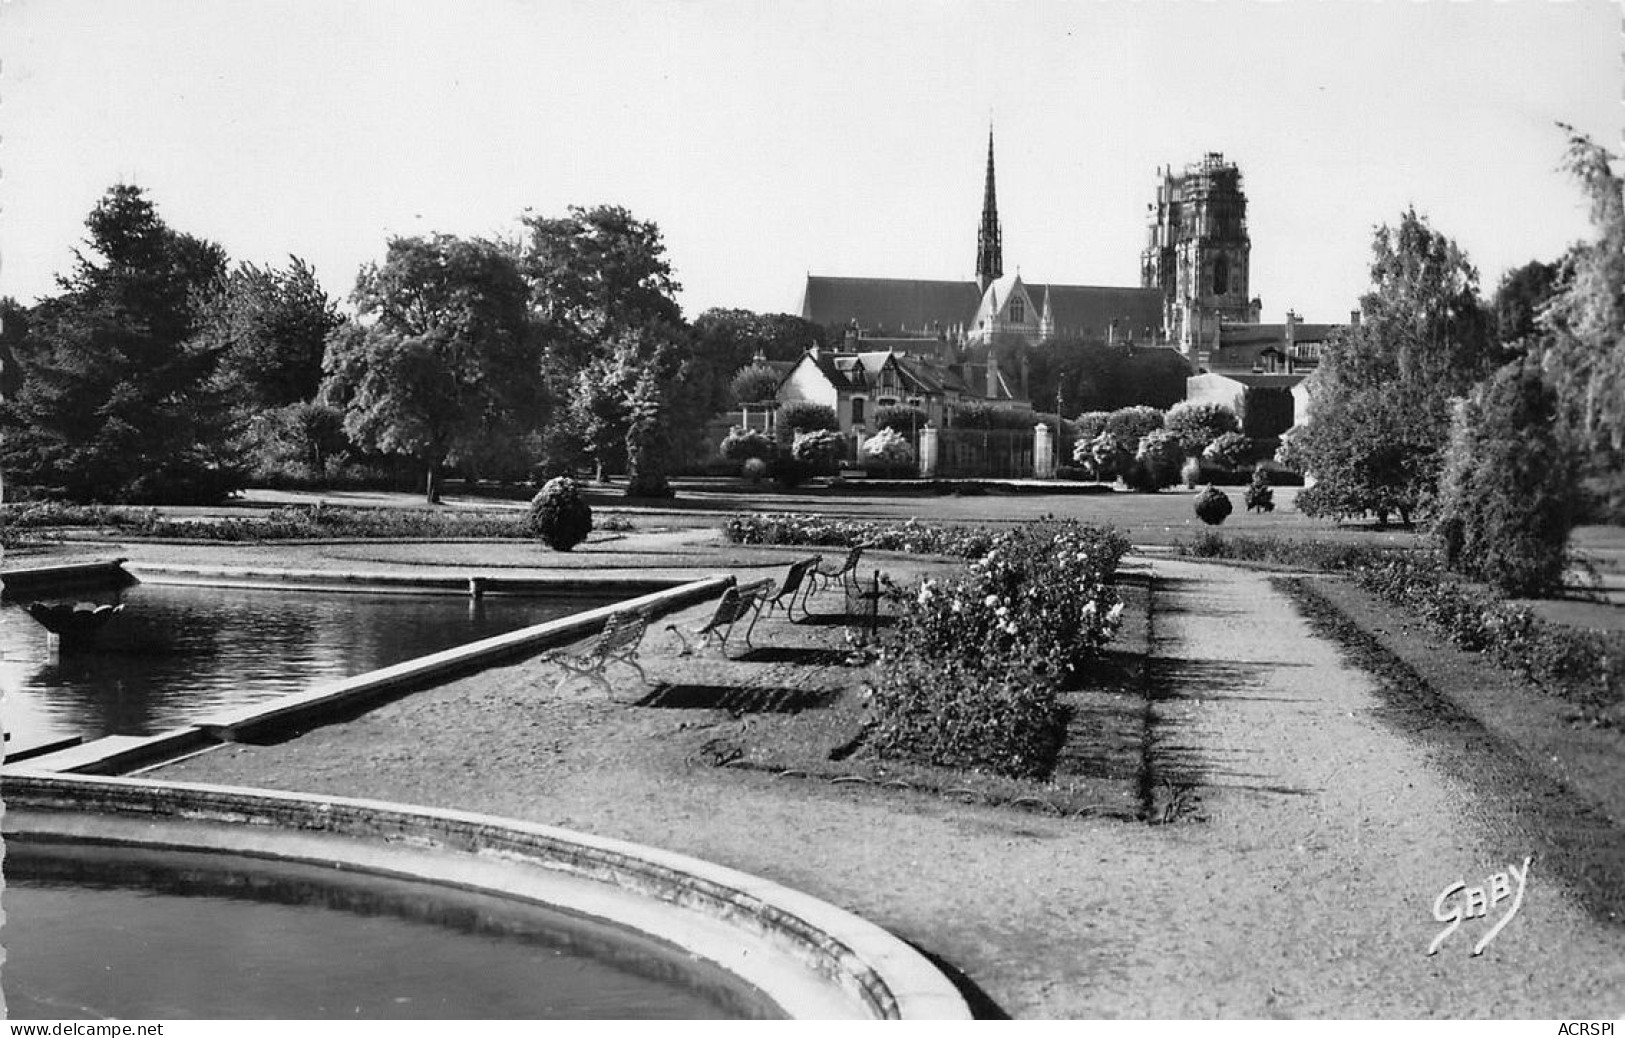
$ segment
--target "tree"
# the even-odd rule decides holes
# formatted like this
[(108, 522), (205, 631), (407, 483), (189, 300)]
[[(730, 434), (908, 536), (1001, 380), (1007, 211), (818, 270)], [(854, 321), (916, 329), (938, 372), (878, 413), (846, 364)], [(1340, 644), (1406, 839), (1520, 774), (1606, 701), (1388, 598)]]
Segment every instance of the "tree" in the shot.
[(320, 388), (326, 337), (344, 322), (336, 304), (321, 287), (312, 268), (298, 257), (291, 257), (287, 269), (241, 264), (225, 281), (222, 289), (203, 311), (201, 334), (221, 353), (218, 375), (244, 410), (255, 411), (313, 400)]
[(738, 370), (730, 381), (729, 390), (734, 404), (766, 403), (773, 401), (781, 378), (779, 374), (765, 364), (755, 363)]
[(1532, 261), (1522, 267), (1506, 272), (1491, 304), (1497, 338), (1504, 346), (1535, 339), (1541, 334), (1541, 314), (1559, 287), (1561, 268), (1558, 264)]
[(780, 406), (777, 426), (781, 436), (787, 439), (800, 432), (823, 430), (839, 431), (839, 422), (834, 409), (828, 406), (804, 401), (790, 401)]
[(1559, 395), (1565, 427), (1583, 448), (1588, 468), (1594, 473), (1618, 475), (1625, 467), (1625, 195), (1625, 181), (1613, 171), (1609, 152), (1566, 125), (1570, 138), (1566, 166), (1590, 199), (1592, 223), (1598, 235), (1595, 241), (1576, 246), (1565, 261), (1566, 274), (1546, 313), (1551, 336), (1544, 355), (1544, 365)]
[(800, 358), (808, 346), (824, 344), (824, 329), (797, 316), (782, 314), (759, 314), (743, 309), (713, 309), (703, 312), (693, 323), (692, 352), (688, 360), (696, 391), (709, 398), (708, 414), (726, 409), (731, 403), (769, 400), (773, 394), (748, 397), (740, 395), (739, 378), (752, 371), (753, 392), (760, 392), (770, 376), (775, 389), (780, 378), (772, 369), (756, 361), (790, 362)]
[(537, 367), (527, 331), (527, 289), (512, 255), (490, 241), (437, 236), (391, 239), (384, 263), (362, 268), (352, 297), (362, 321), (338, 328), (329, 338), (324, 365), (326, 398), (345, 409), (345, 429), (358, 444), (385, 452), (409, 455), (425, 466), (425, 497), (438, 502), (441, 466), (489, 451), (493, 437), (516, 433), (532, 399)]
[(58, 487), (72, 500), (156, 503), (215, 500), (240, 484), (241, 473), (230, 447), (232, 424), (226, 398), (211, 383), (219, 351), (197, 338), (200, 302), (215, 290), (226, 269), (226, 255), (218, 245), (169, 229), (139, 187), (121, 184), (110, 189), (87, 218), (87, 251), (76, 251), (73, 273), (57, 278), (62, 294), (39, 303), (29, 314), (25, 338), (11, 342), (21, 382), (4, 408), (6, 468), (25, 483)]
[(1380, 526), (1394, 513), (1407, 523), (1429, 504), (1434, 494), (1449, 428), (1449, 402), (1498, 365), (1501, 353), (1491, 337), (1489, 315), (1477, 296), (1477, 273), (1456, 244), (1434, 230), (1412, 209), (1403, 214), (1398, 228), (1379, 227), (1373, 237), (1372, 290), (1361, 299), (1361, 320), (1334, 338), (1310, 383), (1311, 418), (1293, 447), (1318, 483), (1298, 499), (1304, 513), (1336, 518), (1374, 514)]
[(1543, 596), (1561, 590), (1568, 557), (1567, 545), (1578, 507), (1573, 458), (1558, 430), (1558, 398), (1534, 360), (1512, 362), (1458, 406), (1452, 425), (1452, 436), (1442, 483), (1438, 531), (1448, 564), (1474, 579), (1486, 581), (1515, 596)]
[(524, 217), (528, 235), (521, 249), (520, 269), (528, 285), (533, 313), (543, 326), (548, 339), (573, 367), (580, 367), (594, 349), (623, 332), (652, 324), (681, 325), (683, 317), (674, 297), (680, 287), (673, 277), (658, 225), (636, 219), (624, 207), (601, 205), (589, 209), (573, 205), (564, 218)]

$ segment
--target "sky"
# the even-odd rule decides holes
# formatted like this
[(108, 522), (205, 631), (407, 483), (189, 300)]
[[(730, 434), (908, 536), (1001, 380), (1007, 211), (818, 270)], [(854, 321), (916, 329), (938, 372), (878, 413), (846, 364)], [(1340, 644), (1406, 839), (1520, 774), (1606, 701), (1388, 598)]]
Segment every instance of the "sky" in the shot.
[(1583, 196), (1562, 170), (1566, 121), (1617, 151), (1625, 125), (1622, 11), (1612, 0), (369, 0), (0, 0), (0, 293), (28, 302), (51, 293), (84, 237), (84, 218), (113, 183), (141, 185), (171, 227), (222, 243), (234, 260), (281, 266), (293, 254), (310, 262), (332, 296), (348, 296), (360, 265), (381, 259), (392, 235), (513, 235), (524, 211), (562, 216), (570, 205), (618, 204), (661, 227), (688, 318), (714, 306), (795, 313), (806, 274), (964, 279), (973, 277), (989, 125), (995, 132), (1005, 267), (1037, 282), (1134, 286), (1159, 167), (1182, 167), (1216, 151), (1240, 166), (1249, 202), (1252, 289), (1272, 321), (1291, 308), (1310, 321), (1344, 320), (1366, 287), (1372, 230), (1414, 207), (1467, 251), (1489, 293), (1504, 272), (1590, 235)]

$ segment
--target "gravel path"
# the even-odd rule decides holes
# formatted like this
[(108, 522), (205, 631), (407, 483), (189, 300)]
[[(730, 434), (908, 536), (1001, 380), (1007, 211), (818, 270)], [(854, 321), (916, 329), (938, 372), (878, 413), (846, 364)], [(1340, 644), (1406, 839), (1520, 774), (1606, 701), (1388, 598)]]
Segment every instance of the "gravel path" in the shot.
[(1054, 817), (971, 806), (934, 797), (793, 780), (700, 765), (695, 752), (731, 720), (724, 711), (626, 708), (585, 689), (550, 697), (551, 673), (534, 661), (488, 671), (274, 747), (230, 747), (159, 771), (156, 777), (310, 790), (464, 808), (573, 827), (690, 853), (785, 882), (862, 914), (954, 965), (1001, 1010), (1017, 1017), (1618, 1017), (1625, 1009), (1625, 928), (1595, 921), (1536, 860), (1519, 914), (1480, 958), (1468, 954), (1486, 924), (1469, 922), (1430, 959), (1434, 898), (1455, 880), (1479, 886), (1530, 851), (1524, 834), (1491, 797), (1389, 722), (1372, 679), (1347, 664), (1258, 572), (1157, 558), (1155, 774), (1185, 790), (1183, 816), (1166, 825)]

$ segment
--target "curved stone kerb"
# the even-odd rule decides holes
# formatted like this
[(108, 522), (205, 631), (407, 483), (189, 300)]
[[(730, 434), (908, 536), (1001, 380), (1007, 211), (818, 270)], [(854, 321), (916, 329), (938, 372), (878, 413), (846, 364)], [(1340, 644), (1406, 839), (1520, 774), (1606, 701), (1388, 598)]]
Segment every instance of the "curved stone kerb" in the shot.
[(485, 815), (356, 799), (139, 779), (11, 772), (5, 780), (5, 833), (208, 850), (361, 869), (564, 906), (651, 934), (734, 971), (794, 1016), (969, 1020), (970, 1010), (953, 984), (918, 952), (880, 927), (818, 899), (752, 875), (668, 851), (558, 828)]

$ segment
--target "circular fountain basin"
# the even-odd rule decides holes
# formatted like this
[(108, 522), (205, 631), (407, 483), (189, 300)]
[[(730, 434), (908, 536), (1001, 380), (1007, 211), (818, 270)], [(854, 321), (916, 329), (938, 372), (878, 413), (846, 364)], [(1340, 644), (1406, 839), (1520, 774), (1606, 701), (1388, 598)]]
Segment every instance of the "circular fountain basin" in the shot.
[[(967, 1005), (949, 980), (915, 950), (874, 925), (817, 899), (743, 873), (658, 849), (488, 816), (369, 801), (132, 779), (43, 774), (7, 769), (4, 824), (9, 855), (21, 848), (23, 896), (59, 900), (172, 885), (177, 874), (186, 879), (178, 896), (212, 898), (250, 886), (315, 889), (325, 920), (316, 936), (278, 938), (281, 950), (377, 940), (366, 932), (373, 914), (346, 910), (343, 905), (425, 905), (432, 917), (447, 917), (436, 903), (489, 921), (472, 929), (477, 944), (501, 930), (510, 964), (560, 942), (593, 949), (610, 974), (674, 979), (679, 1001), (648, 1003), (651, 1016), (970, 1019)], [(443, 1001), (426, 988), (416, 989), (417, 1005), (371, 1003), (348, 1016), (483, 1015)], [(199, 966), (225, 969), (206, 985), (228, 987), (236, 967), (232, 957), (186, 941), (183, 923), (177, 952)], [(284, 986), (296, 1017), (309, 1017), (317, 1005), (345, 1006), (319, 976), (315, 988)], [(639, 1015), (646, 1004), (610, 979), (608, 1017)], [(17, 983), (18, 939), (8, 919), (7, 993)], [(93, 927), (140, 925), (125, 905), (116, 916), (92, 915)], [(520, 1008), (506, 999), (493, 1013), (505, 1016), (553, 1015), (544, 1007)], [(170, 1004), (155, 1016), (213, 1016), (219, 1004), (192, 1011)], [(75, 872), (90, 875), (68, 895), (51, 884)], [(419, 926), (413, 910), (399, 910), (392, 926)], [(522, 965), (512, 984), (538, 984)], [(599, 1015), (572, 1004), (562, 1016)], [(265, 908), (263, 897), (244, 906), (251, 914)], [(61, 1007), (40, 1010), (45, 1016), (67, 1015)], [(8, 916), (20, 908), (7, 890)]]
[(5, 989), (9, 1014), (16, 1019), (758, 1019), (779, 1016), (778, 1006), (734, 976), (663, 941), (548, 907), (427, 884), (304, 864), (163, 849), (14, 838), (7, 842)]

